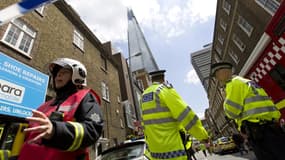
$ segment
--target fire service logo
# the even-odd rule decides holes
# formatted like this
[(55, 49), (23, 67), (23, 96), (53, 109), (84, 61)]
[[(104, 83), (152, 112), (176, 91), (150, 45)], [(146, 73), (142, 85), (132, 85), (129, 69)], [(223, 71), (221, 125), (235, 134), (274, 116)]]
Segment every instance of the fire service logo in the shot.
[(4, 80), (2, 79), (0, 79), (0, 99), (2, 99), (8, 101), (17, 103), (21, 103), (23, 99), (25, 90), (25, 88), (21, 86), (15, 84)]

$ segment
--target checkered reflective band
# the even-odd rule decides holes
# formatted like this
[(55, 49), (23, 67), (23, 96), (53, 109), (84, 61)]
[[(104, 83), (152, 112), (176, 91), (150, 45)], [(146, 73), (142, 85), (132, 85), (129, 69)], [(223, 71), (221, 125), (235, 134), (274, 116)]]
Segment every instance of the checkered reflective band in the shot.
[(160, 153), (156, 153), (152, 152), (150, 153), (153, 158), (162, 159), (176, 158), (181, 156), (185, 156), (187, 155), (185, 151), (186, 150), (179, 150), (175, 151), (167, 152)]
[(263, 77), (269, 73), (274, 66), (282, 60), (282, 56), (284, 60), (285, 50), (285, 34), (283, 34), (278, 40), (277, 42), (272, 42), (272, 44), (270, 44), (265, 56), (264, 56), (262, 60), (260, 60), (256, 66), (256, 67), (250, 74), (250, 79), (255, 80), (253, 81), (258, 82), (263, 79)]

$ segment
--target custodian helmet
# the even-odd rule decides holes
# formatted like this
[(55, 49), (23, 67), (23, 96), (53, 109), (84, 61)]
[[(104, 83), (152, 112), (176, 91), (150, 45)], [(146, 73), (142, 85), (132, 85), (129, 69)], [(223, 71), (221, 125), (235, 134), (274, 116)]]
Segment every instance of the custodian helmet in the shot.
[(80, 62), (76, 60), (68, 58), (59, 58), (57, 59), (56, 59), (49, 64), (49, 72), (54, 76), (55, 76), (54, 73), (55, 72), (54, 70), (56, 67), (56, 65), (66, 68), (71, 68), (72, 70), (72, 80), (73, 84), (77, 85), (86, 86), (87, 86), (87, 78), (86, 80), (87, 75), (87, 71), (84, 65)]

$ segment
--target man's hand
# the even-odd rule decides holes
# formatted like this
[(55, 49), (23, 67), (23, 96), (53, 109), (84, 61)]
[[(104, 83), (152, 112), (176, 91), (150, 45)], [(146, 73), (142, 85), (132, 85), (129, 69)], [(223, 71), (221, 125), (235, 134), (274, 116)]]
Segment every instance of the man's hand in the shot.
[(32, 111), (33, 115), (32, 117), (28, 117), (25, 119), (31, 123), (36, 123), (36, 126), (29, 128), (24, 129), (25, 132), (32, 132), (30, 131), (38, 132), (39, 134), (39, 135), (29, 141), (29, 143), (32, 143), (42, 138), (49, 139), (52, 137), (53, 133), (53, 126), (49, 118), (43, 113), (39, 111), (35, 110)]

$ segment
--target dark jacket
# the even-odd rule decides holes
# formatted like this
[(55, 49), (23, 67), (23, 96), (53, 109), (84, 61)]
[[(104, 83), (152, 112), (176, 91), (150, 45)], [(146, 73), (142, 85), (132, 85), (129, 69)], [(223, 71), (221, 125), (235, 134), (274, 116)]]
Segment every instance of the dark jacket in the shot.
[(236, 145), (242, 144), (244, 142), (244, 138), (240, 135), (242, 134), (233, 134), (232, 137), (233, 140)]
[[(103, 128), (103, 116), (99, 105), (95, 97), (90, 93), (86, 93), (88, 94), (84, 97), (76, 111), (74, 117), (75, 117), (75, 121), (81, 123), (84, 129), (84, 137), (80, 148), (85, 148), (93, 144), (98, 140), (101, 135)], [(72, 125), (68, 123), (61, 121), (51, 120), (55, 130), (54, 134), (51, 139), (47, 140), (43, 139), (43, 144), (47, 146), (56, 148), (64, 150), (68, 149), (72, 144), (75, 136), (75, 131)], [(58, 94), (55, 101), (50, 105), (59, 107), (59, 105), (63, 102), (72, 94), (77, 90), (70, 90), (65, 92)]]

